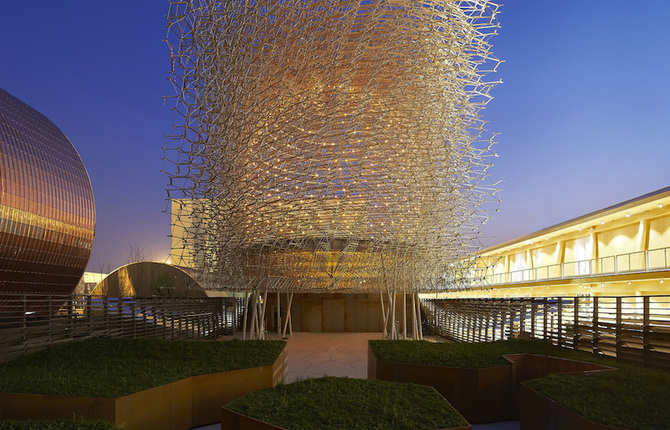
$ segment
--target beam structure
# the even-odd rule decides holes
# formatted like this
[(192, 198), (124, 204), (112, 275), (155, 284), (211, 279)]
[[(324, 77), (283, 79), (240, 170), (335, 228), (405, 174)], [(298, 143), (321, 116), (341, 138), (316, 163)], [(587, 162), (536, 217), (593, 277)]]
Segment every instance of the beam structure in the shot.
[(479, 113), (490, 99), (489, 91), (496, 83), (485, 78), (500, 62), (491, 54), (490, 37), (496, 33), (498, 6), (486, 0), (454, 1), (371, 0), (357, 1), (242, 1), (172, 0), (168, 16), (168, 42), (170, 46), (177, 121), (165, 148), (174, 241), (181, 250), (177, 263), (196, 268), (206, 289), (251, 290), (252, 336), (264, 333), (256, 318), (264, 312), (259, 298), (269, 292), (385, 292), (391, 301), (386, 316), (391, 334), (399, 335), (394, 323), (396, 293), (409, 294), (457, 288), (469, 256), (479, 249), (478, 232), (499, 200), (487, 172), (492, 163), (494, 134), (488, 132)]

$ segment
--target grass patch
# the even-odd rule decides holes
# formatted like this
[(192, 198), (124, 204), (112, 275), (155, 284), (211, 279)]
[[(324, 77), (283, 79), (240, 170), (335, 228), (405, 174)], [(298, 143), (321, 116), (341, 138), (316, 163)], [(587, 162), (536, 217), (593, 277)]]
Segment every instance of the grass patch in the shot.
[(275, 361), (286, 343), (282, 341), (171, 341), (154, 338), (132, 339), (92, 339), (53, 346), (43, 351), (23, 356), (6, 363), (0, 363), (0, 392), (99, 397), (119, 397), (193, 376), (270, 365)]
[(630, 366), (618, 370), (578, 376), (562, 375), (553, 375), (524, 382), (527, 386), (543, 394), (591, 421), (601, 424), (637, 430), (655, 430), (667, 428), (670, 422), (670, 374), (662, 371), (638, 368)]
[(430, 387), (413, 384), (403, 384), (377, 380), (363, 380), (344, 378), (326, 377), (300, 381), (290, 384), (259, 390), (229, 404), (227, 407), (235, 411), (290, 430), (367, 430), (371, 429), (422, 430), (467, 426), (467, 422), (445, 401)]
[(622, 365), (612, 358), (555, 346), (547, 342), (534, 340), (519, 340), (513, 339), (509, 340), (480, 343), (437, 343), (425, 341), (401, 340), (372, 340), (370, 344), (378, 360), (452, 367), (459, 368), (483, 368), (501, 366), (509, 364), (502, 356), (508, 354), (526, 353), (531, 354), (545, 355), (617, 366)]
[(619, 369), (614, 371), (601, 372), (585, 375), (553, 375), (524, 382), (528, 386), (594, 422), (600, 424), (638, 430), (655, 430), (667, 428), (670, 421), (670, 374), (663, 371), (647, 369), (609, 357), (555, 346), (543, 341), (509, 340), (484, 343), (437, 343), (409, 341), (371, 341), (372, 349), (379, 360), (465, 368), (481, 368), (505, 365), (504, 354), (526, 353), (558, 357), (607, 365)]
[(119, 430), (117, 427), (106, 421), (96, 420), (30, 420), (26, 421), (6, 420), (0, 422), (0, 430)]

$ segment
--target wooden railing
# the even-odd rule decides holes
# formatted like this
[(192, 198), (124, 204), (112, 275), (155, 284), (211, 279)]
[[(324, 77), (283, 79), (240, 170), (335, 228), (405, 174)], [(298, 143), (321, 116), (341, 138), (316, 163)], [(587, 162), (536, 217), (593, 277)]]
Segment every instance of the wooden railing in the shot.
[(568, 297), (525, 299), (462, 299), (424, 300), (422, 304), (427, 314), (428, 324), (436, 333), (453, 340), (469, 342), (481, 342), (518, 337), (529, 337), (547, 340), (557, 345), (619, 358), (652, 367), (670, 368), (670, 296), (629, 296), (625, 297)]
[(243, 299), (227, 298), (170, 298), (156, 297), (142, 298), (136, 297), (114, 298), (79, 295), (65, 296), (0, 293), (0, 361), (5, 361), (24, 354), (46, 348), (50, 345), (93, 337), (158, 337), (170, 339), (211, 339), (240, 330), (244, 304)]

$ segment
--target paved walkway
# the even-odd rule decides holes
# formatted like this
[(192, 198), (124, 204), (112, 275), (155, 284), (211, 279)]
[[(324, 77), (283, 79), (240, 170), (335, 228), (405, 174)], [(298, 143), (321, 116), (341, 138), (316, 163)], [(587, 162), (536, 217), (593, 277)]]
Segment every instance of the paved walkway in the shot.
[(290, 383), (300, 379), (318, 378), (324, 376), (334, 376), (367, 379), (367, 365), (368, 341), (372, 339), (381, 339), (381, 333), (347, 333), (343, 334), (323, 333), (295, 333), (287, 343), (288, 369), (286, 382)]
[[(348, 377), (362, 379), (367, 379), (367, 366), (368, 340), (375, 339), (381, 339), (381, 333), (307, 333), (299, 332), (293, 334), (292, 338), (287, 340), (287, 355), (288, 365), (286, 382), (290, 383), (300, 379), (316, 378), (326, 376)], [(519, 421), (480, 425), (473, 425), (473, 430), (519, 430)], [(220, 430), (220, 425), (214, 424), (208, 426), (198, 427), (197, 430)]]

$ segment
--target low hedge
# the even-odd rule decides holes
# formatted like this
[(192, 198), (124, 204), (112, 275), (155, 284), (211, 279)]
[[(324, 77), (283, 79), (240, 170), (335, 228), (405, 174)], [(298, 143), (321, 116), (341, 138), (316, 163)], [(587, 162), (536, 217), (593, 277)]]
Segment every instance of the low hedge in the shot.
[(522, 353), (544, 355), (598, 363), (608, 365), (621, 365), (612, 358), (555, 346), (545, 341), (533, 340), (519, 340), (514, 339), (491, 342), (473, 343), (430, 342), (426, 341), (400, 340), (372, 340), (370, 344), (378, 360), (453, 367), (458, 368), (483, 368), (507, 365), (508, 363), (502, 356), (508, 354), (518, 354)]
[(522, 353), (544, 355), (597, 363), (614, 367), (618, 370), (579, 375), (552, 375), (524, 382), (529, 387), (543, 394), (595, 423), (637, 430), (655, 430), (667, 428), (670, 421), (670, 374), (659, 370), (647, 369), (606, 356), (554, 346), (545, 341), (508, 340), (483, 343), (439, 343), (408, 341), (370, 341), (371, 347), (379, 360), (446, 366), (460, 368), (476, 368), (493, 367), (508, 364), (501, 355)]
[(670, 374), (660, 371), (629, 366), (618, 370), (577, 376), (569, 375), (552, 375), (542, 378), (526, 381), (525, 385), (539, 392), (591, 421), (601, 424), (635, 430), (656, 430), (668, 428), (670, 421)]
[(0, 422), (0, 430), (120, 430), (107, 421), (95, 420), (31, 420), (25, 421), (5, 420)]
[(468, 424), (436, 391), (429, 387), (415, 384), (403, 384), (377, 380), (365, 380), (330, 377), (304, 380), (290, 384), (278, 386), (257, 391), (231, 403), (226, 407), (237, 412), (291, 430), (368, 430), (372, 429), (421, 430), (467, 426)]
[(222, 372), (246, 368), (271, 365), (276, 359), (285, 345), (284, 341), (171, 341), (154, 338), (132, 339), (92, 339), (53, 346), (43, 351), (26, 355), (5, 363), (0, 363), (0, 392), (116, 398), (192, 376)]

